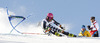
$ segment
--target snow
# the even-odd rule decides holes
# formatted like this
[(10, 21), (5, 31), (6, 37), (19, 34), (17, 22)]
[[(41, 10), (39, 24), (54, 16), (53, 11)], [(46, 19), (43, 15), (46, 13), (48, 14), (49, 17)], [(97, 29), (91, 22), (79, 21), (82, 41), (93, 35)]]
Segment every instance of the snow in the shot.
[(7, 34), (0, 34), (0, 42), (7, 43), (99, 43), (100, 42), (100, 38), (95, 38), (81, 37), (78, 38), (77, 36), (77, 38), (71, 37), (65, 37), (67, 36), (63, 37), (58, 37), (54, 36), (42, 35), (21, 35)]
[[(23, 34), (19, 34), (15, 31), (12, 32), (12, 34), (9, 34), (9, 33), (12, 28), (9, 23), (6, 12), (6, 9), (2, 8), (0, 8), (0, 43), (99, 43), (100, 41), (100, 37), (96, 38), (89, 37), (91, 38), (87, 37), (76, 37), (78, 38), (63, 36), (65, 37), (59, 37), (52, 35), (53, 36), (43, 35), (38, 35), (34, 34), (30, 35)], [(23, 26), (23, 25), (18, 26), (16, 29), (22, 32), (26, 32), (37, 33), (42, 33), (43, 34), (42, 30), (43, 31), (40, 27), (38, 27), (33, 24), (28, 24), (26, 25)], [(15, 15), (13, 12), (9, 11), (10, 14), (14, 14)]]

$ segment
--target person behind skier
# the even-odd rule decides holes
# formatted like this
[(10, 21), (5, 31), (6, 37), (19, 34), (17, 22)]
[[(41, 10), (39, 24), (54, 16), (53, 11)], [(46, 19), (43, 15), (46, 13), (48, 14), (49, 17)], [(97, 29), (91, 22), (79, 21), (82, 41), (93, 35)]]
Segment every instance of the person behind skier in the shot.
[[(70, 34), (69, 33), (69, 32), (62, 31), (65, 30), (64, 29), (60, 23), (59, 23), (53, 19), (53, 14), (52, 13), (48, 13), (46, 19), (43, 19), (42, 24), (44, 25), (42, 26), (44, 30), (44, 33), (48, 33), (53, 34), (57, 36), (62, 36), (62, 35), (58, 33), (61, 33), (71, 37), (76, 37), (76, 35)], [(54, 24), (59, 27), (62, 28), (61, 29), (54, 27), (52, 24)], [(62, 29), (63, 29), (64, 30), (60, 30)]]
[(82, 28), (80, 33), (79, 34), (80, 37), (91, 37), (90, 33), (87, 31), (85, 25), (82, 25)]
[(91, 26), (87, 25), (89, 26), (87, 26), (90, 31), (91, 36), (94, 37), (99, 37), (99, 33), (98, 32), (99, 28), (99, 24), (98, 23), (95, 19), (95, 17), (91, 17)]

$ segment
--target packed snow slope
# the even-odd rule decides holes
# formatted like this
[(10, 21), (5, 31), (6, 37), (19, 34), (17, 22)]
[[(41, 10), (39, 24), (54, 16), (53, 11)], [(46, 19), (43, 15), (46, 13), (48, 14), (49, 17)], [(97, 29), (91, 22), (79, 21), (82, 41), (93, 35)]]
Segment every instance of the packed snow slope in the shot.
[[(7, 17), (6, 9), (4, 8), (0, 8), (0, 43), (99, 43), (100, 42), (100, 38), (91, 38), (81, 37), (77, 38), (79, 37), (75, 38), (67, 37), (68, 36), (61, 37), (57, 37), (53, 35), (52, 36), (44, 35), (37, 35), (35, 34), (29, 35), (17, 33), (18, 32), (14, 31), (10, 34), (9, 33), (12, 29), (12, 28), (8, 20), (8, 15)], [(41, 27), (36, 26), (36, 24), (31, 24), (33, 23), (29, 24), (28, 23), (24, 21), (24, 22), (19, 25), (16, 29), (21, 32), (25, 32), (34, 33), (39, 33), (43, 34), (43, 31)], [(13, 12), (9, 11), (9, 14), (11, 14), (15, 15)], [(66, 30), (70, 29), (69, 28), (68, 26)]]
[(85, 38), (87, 37), (81, 38), (83, 37), (78, 38), (66, 37), (58, 37), (54, 36), (40, 35), (19, 35), (9, 34), (11, 35), (7, 34), (0, 34), (0, 43), (2, 42), (3, 43), (100, 43), (100, 38)]

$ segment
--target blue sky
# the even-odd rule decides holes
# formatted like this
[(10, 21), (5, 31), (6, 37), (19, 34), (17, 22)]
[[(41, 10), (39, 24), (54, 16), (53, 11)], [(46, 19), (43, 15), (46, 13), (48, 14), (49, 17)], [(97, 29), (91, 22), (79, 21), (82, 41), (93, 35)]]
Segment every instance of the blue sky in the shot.
[(71, 26), (72, 28), (68, 31), (71, 33), (73, 33), (78, 34), (80, 31), (81, 25), (84, 25), (82, 24), (86, 25), (90, 25), (91, 21), (90, 23), (90, 18), (91, 16), (95, 16), (97, 21), (100, 23), (99, 17), (100, 19), (99, 15), (100, 17), (100, 0), (0, 0), (0, 6), (1, 8), (5, 8), (6, 6), (10, 9), (9, 10), (13, 12), (17, 15), (28, 16), (29, 14), (33, 14), (32, 15), (27, 21), (29, 23), (35, 23), (40, 21), (46, 17), (47, 13), (51, 12), (52, 13), (54, 14), (54, 19), (62, 24), (71, 24), (70, 28)]

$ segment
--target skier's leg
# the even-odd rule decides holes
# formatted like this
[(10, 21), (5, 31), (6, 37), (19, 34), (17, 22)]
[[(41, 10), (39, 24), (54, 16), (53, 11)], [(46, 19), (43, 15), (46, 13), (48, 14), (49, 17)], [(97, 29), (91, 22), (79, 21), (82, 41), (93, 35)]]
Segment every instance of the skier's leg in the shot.
[(55, 31), (54, 34), (57, 36), (62, 36), (62, 35)]
[(78, 37), (76, 35), (72, 34), (71, 34), (68, 32), (62, 31), (64, 30), (57, 29), (57, 32), (59, 32), (70, 37)]
[(98, 32), (97, 30), (96, 33), (92, 36), (95, 37), (99, 37)]
[(77, 36), (68, 32), (64, 32), (66, 31), (62, 32), (64, 34), (70, 37), (77, 37)]
[(59, 33), (61, 33), (70, 37), (78, 37), (76, 35), (72, 34), (71, 34), (68, 32), (66, 32), (62, 30), (57, 28), (53, 28), (53, 32), (54, 30), (55, 32), (54, 31), (55, 35), (59, 35)]
[(99, 37), (99, 32), (97, 30), (97, 37)]
[(55, 28), (54, 28), (50, 30), (50, 34), (51, 33), (57, 36), (63, 36), (60, 34), (56, 31), (55, 32)]

